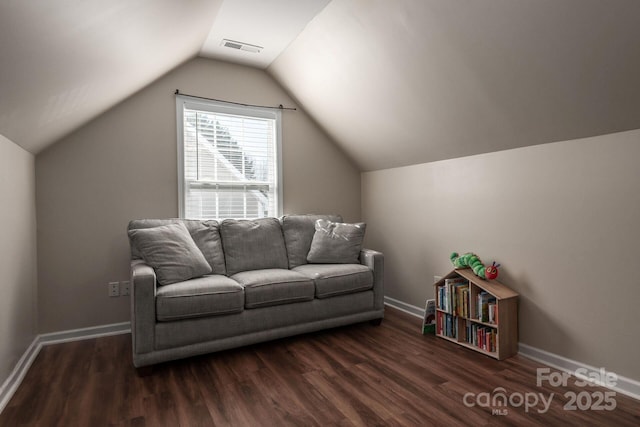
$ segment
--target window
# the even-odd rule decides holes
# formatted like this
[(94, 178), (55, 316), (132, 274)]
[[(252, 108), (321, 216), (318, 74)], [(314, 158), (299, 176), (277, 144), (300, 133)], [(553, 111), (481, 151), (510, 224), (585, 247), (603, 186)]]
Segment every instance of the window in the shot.
[(236, 106), (177, 95), (179, 201), (179, 217), (197, 219), (254, 218), (279, 216), (282, 210), (280, 152), (280, 111), (253, 107)]

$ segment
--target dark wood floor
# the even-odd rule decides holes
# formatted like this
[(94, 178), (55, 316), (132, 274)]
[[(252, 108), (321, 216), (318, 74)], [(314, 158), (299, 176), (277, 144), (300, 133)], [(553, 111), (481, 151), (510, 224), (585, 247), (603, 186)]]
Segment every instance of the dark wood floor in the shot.
[[(574, 392), (606, 392), (602, 387), (578, 388), (571, 379), (568, 387), (536, 387), (536, 368), (542, 366), (519, 356), (500, 362), (432, 336), (422, 336), (419, 332), (420, 319), (387, 308), (385, 321), (378, 327), (365, 323), (160, 365), (147, 377), (138, 377), (131, 364), (129, 334), (48, 346), (42, 350), (14, 396), (0, 416), (0, 426), (210, 426), (215, 425), (254, 426), (445, 425), (491, 425), (640, 426), (640, 402), (619, 394), (615, 396), (616, 407), (613, 411), (593, 410), (563, 410), (568, 401), (564, 394)], [(516, 405), (520, 402), (516, 395), (543, 394), (546, 400), (553, 393), (550, 409), (544, 413), (542, 402), (526, 411), (523, 406), (495, 406), (504, 415), (492, 414), (492, 407), (466, 406), (462, 401), (466, 393), (492, 393), (501, 386)], [(466, 402), (473, 403), (476, 399), (468, 397)]]

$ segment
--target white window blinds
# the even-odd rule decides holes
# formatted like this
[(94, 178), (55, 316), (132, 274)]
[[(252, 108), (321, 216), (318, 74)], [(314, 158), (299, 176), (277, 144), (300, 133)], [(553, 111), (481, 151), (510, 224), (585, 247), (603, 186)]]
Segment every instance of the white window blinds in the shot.
[(179, 167), (181, 217), (197, 219), (256, 218), (280, 215), (279, 130), (280, 112), (250, 107), (236, 107), (208, 101), (195, 101), (188, 97), (177, 96), (178, 119)]

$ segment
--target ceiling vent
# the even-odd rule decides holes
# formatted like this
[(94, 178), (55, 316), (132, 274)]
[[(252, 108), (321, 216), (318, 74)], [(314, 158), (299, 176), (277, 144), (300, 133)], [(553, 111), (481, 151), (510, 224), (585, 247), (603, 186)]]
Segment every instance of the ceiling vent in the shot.
[(263, 47), (250, 44), (227, 39), (223, 39), (220, 46), (222, 46), (234, 49), (239, 50), (255, 53), (260, 53)]

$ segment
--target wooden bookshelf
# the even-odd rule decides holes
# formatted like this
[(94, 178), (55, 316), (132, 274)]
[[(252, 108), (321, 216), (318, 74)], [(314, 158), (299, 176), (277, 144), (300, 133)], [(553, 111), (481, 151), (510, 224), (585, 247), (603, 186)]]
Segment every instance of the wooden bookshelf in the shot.
[(518, 353), (518, 294), (506, 286), (495, 280), (485, 280), (475, 275), (472, 270), (467, 268), (452, 271), (434, 284), (434, 292), (436, 303), (436, 336), (497, 359), (501, 361)]

